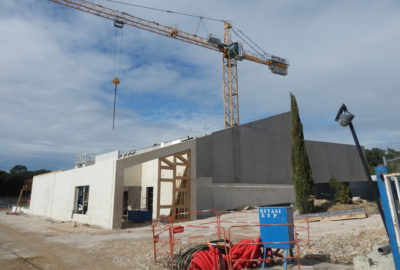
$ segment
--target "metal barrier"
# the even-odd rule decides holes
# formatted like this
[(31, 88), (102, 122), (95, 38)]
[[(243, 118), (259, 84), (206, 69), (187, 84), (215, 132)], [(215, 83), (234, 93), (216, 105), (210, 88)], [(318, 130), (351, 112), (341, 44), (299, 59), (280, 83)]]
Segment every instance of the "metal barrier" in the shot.
[[(261, 259), (257, 263), (266, 262), (270, 261), (272, 256), (278, 256), (280, 260), (284, 260), (299, 259), (299, 242), (305, 242), (309, 247), (310, 243), (310, 236), (309, 221), (306, 216), (307, 225), (305, 226), (290, 224), (259, 224), (258, 210), (248, 211), (218, 211), (214, 209), (207, 210), (179, 213), (171, 215), (168, 220), (154, 220), (152, 224), (153, 234), (154, 262), (156, 262), (159, 255), (164, 255), (170, 257), (171, 268), (174, 269), (174, 256), (176, 255), (178, 248), (181, 250), (183, 246), (199, 245), (201, 244), (208, 245), (209, 241), (219, 239), (223, 240), (219, 246), (223, 245), (226, 253), (226, 262), (230, 270), (234, 269), (234, 265), (242, 260), (236, 258), (232, 258), (232, 246), (239, 245), (247, 246), (273, 244), (264, 242), (257, 242), (260, 232), (260, 226), (292, 226), (294, 230), (294, 242), (278, 242), (281, 243), (293, 243), (296, 248), (296, 256), (283, 256), (278, 253), (274, 253), (267, 258)], [(176, 222), (177, 216), (182, 215), (186, 216), (199, 213), (207, 213), (211, 214), (211, 219), (191, 221), (190, 224)], [(307, 235), (307, 239), (299, 239), (298, 236), (297, 228), (306, 230)], [(253, 239), (253, 243), (237, 243), (244, 239)], [(234, 213), (236, 220), (232, 220), (232, 215), (229, 215), (229, 219), (224, 218), (224, 214)], [(255, 263), (255, 261), (250, 259), (245, 261), (251, 263)]]
[[(198, 245), (203, 244), (207, 245), (210, 240), (215, 240), (215, 238), (220, 238), (223, 236), (224, 243), (226, 251), (225, 237), (225, 232), (221, 233), (221, 229), (218, 223), (218, 214), (217, 210), (213, 209), (204, 210), (189, 212), (177, 213), (170, 216), (170, 232), (171, 230), (170, 239), (171, 260), (172, 270), (174, 265), (174, 251), (177, 245)], [(188, 225), (174, 225), (174, 220), (179, 220), (178, 216), (185, 215), (197, 214), (200, 213), (212, 213), (215, 217), (215, 221), (207, 221), (197, 220)], [(204, 231), (209, 231), (205, 233)]]
[[(224, 210), (220, 210), (219, 212), (218, 210), (219, 222), (220, 226), (225, 227), (223, 226), (230, 225), (242, 225), (240, 224), (247, 225), (259, 225), (259, 223), (258, 210), (244, 211), (236, 211)], [(310, 247), (310, 226), (309, 217), (301, 215), (297, 215), (294, 217), (299, 217), (304, 220), (305, 220), (306, 226), (295, 224), (294, 225), (297, 231), (298, 242), (301, 243), (305, 243), (309, 249)], [(254, 218), (252, 217), (249, 218), (248, 216), (244, 217), (243, 220), (235, 220), (237, 221), (231, 220), (223, 219), (223, 215), (228, 213), (237, 214), (255, 214)], [(306, 239), (301, 238), (299, 237), (299, 233), (305, 231), (306, 237)], [(294, 222), (296, 221), (294, 218)], [(225, 229), (227, 229), (226, 226)]]
[[(223, 239), (225, 251), (226, 250), (225, 237), (225, 230), (219, 226), (218, 211), (213, 209), (212, 209), (198, 211), (177, 213), (169, 216), (168, 223), (166, 224), (159, 220), (155, 220), (152, 225), (153, 231), (153, 238), (154, 260), (156, 263), (157, 259), (157, 255), (165, 255), (170, 257), (171, 268), (174, 269), (174, 256), (177, 245), (191, 245), (208, 244), (210, 240), (216, 240), (214, 238)], [(216, 220), (206, 220), (208, 221), (197, 220), (185, 226), (184, 223), (175, 223), (179, 218), (179, 216), (186, 216), (199, 213), (208, 213), (214, 214)], [(205, 233), (204, 231), (209, 231)]]
[[(398, 209), (395, 201), (395, 197), (400, 198), (399, 189), (399, 182), (398, 177), (400, 177), (400, 173), (388, 174), (388, 168), (384, 166), (375, 167), (376, 174), (378, 187), (385, 220), (385, 224), (387, 231), (394, 261), (394, 263), (396, 270), (400, 270), (400, 230)], [(392, 189), (391, 180), (393, 176), (396, 189), (397, 193)]]
[[(171, 227), (169, 222), (168, 219), (166, 224), (165, 220), (161, 220), (157, 219), (159, 220), (153, 220), (152, 225), (153, 239), (154, 261), (155, 263), (157, 260), (157, 254), (162, 255), (170, 256), (171, 252), (169, 242), (170, 244), (170, 227)], [(163, 250), (167, 249), (167, 251)]]
[(306, 226), (298, 225), (294, 224), (294, 225), (298, 233), (299, 231), (298, 229), (306, 230), (307, 235), (307, 239), (305, 240), (298, 237), (300, 235), (298, 234), (297, 233), (298, 241), (299, 243), (304, 242), (305, 242), (308, 248), (310, 248), (310, 228), (309, 217), (302, 215), (296, 215), (294, 221), (295, 223), (296, 221), (296, 217), (298, 217), (302, 219), (306, 220)]
[[(274, 261), (273, 254), (285, 263), (289, 260), (297, 259), (297, 265), (300, 270), (300, 264), (299, 260), (300, 258), (296, 228), (293, 224), (259, 224), (257, 225), (233, 225), (229, 227), (228, 232), (227, 239), (231, 240), (229, 248), (228, 259), (228, 265), (230, 270), (236, 268), (239, 263), (243, 262), (247, 262), (246, 266), (252, 263), (256, 265), (260, 265), (262, 263), (266, 263)], [(260, 246), (266, 246), (270, 244), (272, 245), (277, 244), (294, 244), (296, 251), (296, 256), (287, 256), (286, 251), (284, 256), (276, 252), (270, 254), (270, 257), (251, 259), (253, 258), (243, 258), (235, 259), (233, 246), (252, 246), (256, 245)], [(255, 236), (250, 234), (244, 234), (243, 229), (256, 228), (260, 231), (260, 227), (270, 227), (272, 226), (282, 226), (293, 227), (294, 233), (294, 241), (286, 242), (261, 242), (259, 236)], [(239, 241), (234, 245), (232, 239), (240, 240), (249, 239), (253, 240), (253, 242), (241, 242)], [(243, 231), (239, 234), (231, 231), (239, 229)], [(264, 256), (267, 254), (264, 247)]]

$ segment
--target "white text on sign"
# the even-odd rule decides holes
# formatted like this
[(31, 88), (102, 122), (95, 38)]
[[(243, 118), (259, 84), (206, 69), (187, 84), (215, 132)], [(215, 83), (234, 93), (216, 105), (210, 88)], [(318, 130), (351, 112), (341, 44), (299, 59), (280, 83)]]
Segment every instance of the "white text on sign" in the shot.
[(265, 209), (259, 209), (262, 219), (263, 218), (267, 217), (268, 218), (276, 218), (280, 213), (281, 215), (281, 209), (275, 209), (271, 208), (273, 209), (267, 208), (268, 209), (263, 208)]

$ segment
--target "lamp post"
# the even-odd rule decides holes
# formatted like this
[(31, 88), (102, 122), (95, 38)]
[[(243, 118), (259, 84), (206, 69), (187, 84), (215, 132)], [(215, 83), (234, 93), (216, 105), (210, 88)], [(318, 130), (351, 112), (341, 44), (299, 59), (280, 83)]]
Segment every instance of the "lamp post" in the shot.
[(361, 160), (364, 169), (368, 179), (370, 189), (371, 189), (372, 193), (382, 219), (385, 226), (386, 231), (387, 231), (385, 219), (384, 214), (380, 200), (379, 194), (374, 186), (371, 176), (369, 172), (367, 164), (362, 150), (352, 123), (352, 119), (354, 118), (354, 115), (349, 112), (348, 112), (347, 108), (345, 104), (342, 104), (336, 116), (335, 121), (339, 122), (340, 125), (344, 127), (349, 126), (354, 140)]

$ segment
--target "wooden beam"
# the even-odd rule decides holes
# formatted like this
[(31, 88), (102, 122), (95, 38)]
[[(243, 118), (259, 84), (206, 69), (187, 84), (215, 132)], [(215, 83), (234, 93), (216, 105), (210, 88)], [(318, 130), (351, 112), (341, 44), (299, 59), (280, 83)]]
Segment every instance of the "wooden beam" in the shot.
[(164, 178), (159, 178), (159, 181), (162, 182), (169, 182), (173, 183), (175, 180), (174, 179)]
[(167, 159), (167, 157), (163, 157), (158, 160), (160, 160), (166, 164), (173, 168), (175, 167), (175, 164)]
[(295, 218), (295, 222), (303, 223), (308, 221), (310, 222), (331, 221), (345, 220), (354, 219), (366, 218), (367, 216), (364, 209), (353, 209), (349, 210), (339, 211), (312, 214), (301, 216), (299, 216)]
[(165, 166), (161, 165), (161, 169), (168, 170), (174, 170), (174, 168), (169, 166)]
[(187, 164), (188, 160), (189, 159), (184, 158), (183, 156), (179, 154), (175, 154), (176, 158), (177, 158), (185, 164)]
[(159, 207), (164, 209), (167, 208), (174, 208), (174, 205), (160, 205)]

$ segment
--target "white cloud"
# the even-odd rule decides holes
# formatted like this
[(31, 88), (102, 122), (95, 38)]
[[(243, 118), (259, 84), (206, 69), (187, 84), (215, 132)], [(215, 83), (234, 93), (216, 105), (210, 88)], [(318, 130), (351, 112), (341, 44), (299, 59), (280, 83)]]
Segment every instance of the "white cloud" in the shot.
[[(2, 36), (0, 70), (0, 112), (1, 140), (0, 169), (8, 170), (17, 163), (27, 164), (30, 169), (46, 168), (53, 169), (72, 167), (74, 155), (80, 152), (105, 152), (117, 149), (125, 151), (184, 136), (208, 133), (223, 127), (222, 102), (222, 60), (218, 53), (126, 26), (124, 30), (124, 43), (121, 79), (117, 102), (116, 130), (111, 130), (113, 91), (111, 82), (113, 75), (112, 43), (114, 30), (112, 24), (104, 19), (43, 1), (8, 0), (0, 2), (0, 32)], [(400, 60), (398, 50), (400, 39), (398, 34), (400, 29), (399, 6), (395, 1), (382, 1), (378, 3), (359, 1), (302, 2), (286, 1), (273, 2), (269, 1), (236, 2), (222, 1), (169, 1), (150, 0), (136, 3), (166, 9), (232, 20), (233, 25), (245, 32), (266, 51), (289, 59), (291, 64), (287, 78), (271, 74), (266, 66), (244, 61), (239, 63), (239, 84), (240, 114), (242, 123), (289, 110), (289, 92), (296, 94), (307, 139), (352, 143), (351, 132), (338, 126), (332, 119), (343, 101), (356, 116), (354, 123), (361, 143), (368, 147), (400, 147), (400, 124), (398, 120), (399, 80), (397, 64)], [(115, 8), (168, 25), (176, 24), (184, 31), (193, 32), (199, 23), (196, 19), (111, 4)], [(223, 23), (207, 22), (199, 28), (202, 35), (210, 33), (223, 35)], [(139, 98), (143, 98), (143, 106), (151, 104), (150, 112), (141, 108)], [(100, 1), (107, 7), (111, 3)], [(129, 104), (135, 99), (138, 105)]]

